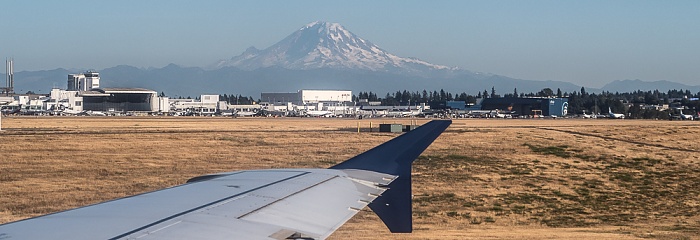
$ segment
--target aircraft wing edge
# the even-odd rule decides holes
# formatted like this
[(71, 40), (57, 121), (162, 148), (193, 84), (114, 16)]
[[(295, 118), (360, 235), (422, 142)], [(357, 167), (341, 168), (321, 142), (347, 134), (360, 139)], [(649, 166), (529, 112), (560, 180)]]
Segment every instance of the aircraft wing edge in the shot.
[(452, 120), (433, 120), (415, 129), (348, 160), (332, 167), (332, 169), (359, 169), (389, 174), (399, 176), (396, 180), (387, 186), (388, 190), (373, 202), (369, 206), (382, 220), (392, 233), (412, 233), (412, 209), (411, 168), (413, 161), (439, 137), (451, 124)]

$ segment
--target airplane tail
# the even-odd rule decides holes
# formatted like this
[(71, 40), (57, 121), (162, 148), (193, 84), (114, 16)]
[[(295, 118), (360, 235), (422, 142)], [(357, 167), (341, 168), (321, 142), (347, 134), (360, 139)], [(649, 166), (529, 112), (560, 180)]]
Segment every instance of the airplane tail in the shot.
[(611, 109), (611, 107), (609, 107), (609, 113), (612, 114), (613, 113)]
[(412, 222), (411, 163), (453, 122), (449, 120), (434, 120), (411, 131), (382, 144), (370, 150), (334, 166), (330, 169), (358, 169), (379, 172), (398, 176), (398, 178), (388, 185), (388, 190), (368, 205), (382, 220), (392, 233), (407, 233), (412, 232)]

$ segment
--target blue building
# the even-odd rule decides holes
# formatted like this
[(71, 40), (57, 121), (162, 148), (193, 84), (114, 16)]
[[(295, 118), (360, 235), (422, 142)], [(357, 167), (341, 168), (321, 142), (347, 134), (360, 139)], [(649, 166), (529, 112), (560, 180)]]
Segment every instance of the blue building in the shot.
[(493, 110), (497, 109), (507, 111), (513, 111), (520, 115), (530, 115), (541, 114), (547, 116), (553, 116), (562, 117), (567, 115), (568, 111), (568, 98), (485, 98), (481, 103), (481, 110)]
[(475, 105), (467, 106), (463, 101), (447, 101), (446, 106), (451, 109), (468, 111), (471, 110), (494, 110), (511, 111), (518, 115), (530, 115), (541, 114), (547, 116), (555, 116), (559, 117), (566, 116), (568, 112), (568, 98), (486, 98), (484, 99), (477, 99), (477, 103)]

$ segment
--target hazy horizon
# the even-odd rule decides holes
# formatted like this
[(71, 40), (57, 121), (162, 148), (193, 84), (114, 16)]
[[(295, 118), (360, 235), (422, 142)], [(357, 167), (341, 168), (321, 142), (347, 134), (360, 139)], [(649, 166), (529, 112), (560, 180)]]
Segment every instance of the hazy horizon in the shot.
[(357, 1), (350, 3), (306, 1), (214, 1), (198, 2), (176, 1), (130, 1), (108, 2), (76, 1), (6, 1), (0, 15), (0, 58), (15, 58), (15, 72), (57, 69), (102, 69), (120, 65), (128, 65), (143, 68), (159, 68), (172, 63), (182, 66), (204, 67), (220, 60), (237, 56), (251, 46), (261, 49), (267, 48), (312, 21), (338, 22), (359, 36), (398, 56), (418, 58), (436, 64), (459, 67), (470, 71), (491, 73), (520, 79), (564, 81), (587, 87), (597, 88), (614, 80), (639, 79), (646, 81), (667, 80), (694, 86), (699, 84), (700, 68), (695, 67), (700, 51), (700, 30), (700, 2), (694, 1), (450, 1)]

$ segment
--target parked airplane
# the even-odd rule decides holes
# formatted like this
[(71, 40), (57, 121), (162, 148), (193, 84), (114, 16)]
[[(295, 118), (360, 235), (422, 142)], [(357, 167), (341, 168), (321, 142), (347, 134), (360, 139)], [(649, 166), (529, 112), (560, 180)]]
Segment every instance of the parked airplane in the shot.
[(74, 115), (85, 114), (85, 111), (79, 111), (71, 109), (65, 109), (61, 111), (61, 113), (70, 115)]
[(609, 106), (609, 110), (608, 117), (614, 119), (624, 119), (624, 114), (621, 114), (613, 113), (610, 107)]
[(366, 206), (373, 210), (393, 233), (406, 233), (412, 231), (411, 186), (411, 164), (452, 122), (448, 120), (435, 120), (328, 169), (284, 169), (248, 170), (201, 176), (190, 179), (186, 184), (138, 195), (10, 223), (0, 225), (0, 239), (325, 239), (344, 223)]
[(252, 111), (236, 111), (235, 116), (242, 117), (248, 117), (253, 116), (257, 114), (258, 114), (258, 112)]
[(682, 109), (679, 109), (679, 113), (677, 114), (669, 113), (669, 120), (691, 120), (691, 121), (695, 119), (693, 115), (683, 113)]
[(220, 111), (219, 115), (220, 114), (222, 116), (233, 116), (235, 115), (237, 111), (232, 109), (227, 109), (229, 110), (224, 110)]
[(408, 110), (406, 111), (388, 111), (386, 115), (388, 117), (411, 117), (416, 116), (420, 114), (420, 111), (414, 111)]
[(690, 114), (683, 114), (682, 108), (679, 113), (680, 115), (681, 120), (692, 120), (690, 121), (694, 120), (694, 116)]
[(93, 111), (87, 110), (89, 111), (84, 111), (87, 115), (92, 116), (106, 116), (107, 114), (103, 112), (99, 111)]
[(334, 115), (334, 113), (330, 111), (329, 111), (311, 110), (310, 111), (306, 111), (305, 115), (312, 117), (329, 117)]
[(596, 117), (595, 114), (589, 114), (585, 113), (588, 111), (584, 110), (581, 115), (578, 115), (581, 117), (587, 119), (594, 118)]

